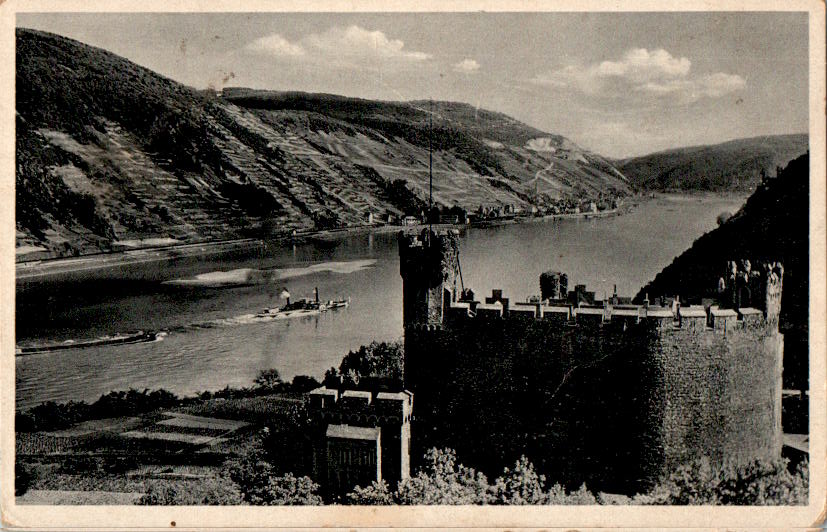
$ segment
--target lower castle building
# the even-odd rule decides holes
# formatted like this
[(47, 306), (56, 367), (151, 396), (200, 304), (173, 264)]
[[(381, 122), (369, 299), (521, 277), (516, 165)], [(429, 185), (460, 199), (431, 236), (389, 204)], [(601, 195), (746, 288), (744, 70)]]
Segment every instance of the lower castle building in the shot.
[(779, 458), (781, 449), (781, 381), (783, 337), (778, 331), (782, 270), (776, 263), (755, 268), (731, 263), (716, 287), (711, 281), (712, 297), (692, 306), (677, 298), (636, 305), (616, 294), (599, 302), (582, 284), (569, 291), (566, 275), (550, 272), (540, 278), (542, 295), (523, 303), (510, 301), (499, 291), (479, 302), (470, 290), (458, 291), (458, 235), (453, 231), (434, 233), (426, 230), (419, 234), (399, 234), (405, 340), (404, 386), (417, 396), (417, 412), (412, 424), (411, 457), (417, 461), (429, 447), (454, 447), (464, 463), (494, 476), (524, 454), (551, 480), (577, 487), (585, 481), (591, 489), (633, 493), (647, 489), (661, 476), (681, 464), (703, 456), (717, 463)]
[(326, 495), (334, 497), (349, 493), (356, 486), (366, 487), (375, 481), (385, 481), (393, 490), (399, 481), (410, 476), (410, 427), (413, 405), (413, 394), (405, 391), (398, 392), (351, 390), (342, 390), (324, 387), (310, 392), (309, 412), (314, 422), (313, 476), (321, 486)]

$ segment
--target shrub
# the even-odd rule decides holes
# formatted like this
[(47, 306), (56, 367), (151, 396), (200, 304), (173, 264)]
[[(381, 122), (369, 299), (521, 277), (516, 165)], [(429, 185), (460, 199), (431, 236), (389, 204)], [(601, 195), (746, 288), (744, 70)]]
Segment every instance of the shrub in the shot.
[(274, 391), (280, 388), (284, 383), (277, 369), (270, 369), (262, 370), (255, 379), (254, 381), (258, 388), (268, 391)]
[(102, 473), (103, 467), (103, 459), (89, 456), (78, 455), (67, 457), (61, 462), (59, 472), (71, 475), (96, 476)]
[(15, 462), (15, 477), (14, 486), (15, 496), (18, 497), (24, 495), (35, 482), (37, 479), (37, 474), (34, 468), (26, 464), (22, 463), (19, 460)]
[(307, 476), (295, 477), (291, 472), (279, 477), (270, 463), (261, 460), (257, 455), (232, 465), (230, 472), (230, 477), (237, 486), (243, 501), (256, 505), (322, 505), (322, 500), (318, 493), (319, 486)]
[(523, 455), (517, 462), (513, 469), (505, 468), (503, 476), (497, 478), (495, 482), (491, 487), (493, 492), (493, 502), (500, 504), (524, 505), (529, 504), (544, 504), (547, 497), (544, 491), (545, 477), (537, 474), (533, 465)]
[(375, 482), (365, 488), (357, 487), (347, 497), (348, 504), (371, 505), (439, 505), (484, 504), (522, 505), (555, 504), (598, 504), (597, 500), (584, 485), (577, 491), (568, 493), (559, 485), (554, 485), (549, 491), (545, 491), (545, 477), (537, 474), (532, 463), (522, 456), (512, 468), (505, 468), (503, 475), (497, 478), (493, 484), (489, 484), (484, 474), (457, 463), (455, 451), (449, 449), (433, 449), (426, 453), (426, 466), (413, 477), (402, 481), (396, 491), (391, 491), (385, 482)]
[(801, 463), (793, 473), (788, 470), (786, 460), (769, 462), (761, 461), (753, 461), (744, 465), (712, 466), (707, 459), (701, 459), (682, 466), (663, 480), (648, 494), (635, 496), (635, 502), (646, 504), (685, 505), (798, 505), (807, 504), (809, 488), (809, 470), (807, 461)]
[(401, 483), (396, 494), (399, 504), (415, 505), (419, 504), (432, 505), (446, 505), (487, 504), (492, 500), (487, 480), (485, 475), (465, 466), (456, 463), (456, 456), (454, 451), (450, 449), (431, 449), (426, 454), (427, 463), (424, 469), (415, 476)]
[(154, 482), (149, 485), (144, 495), (138, 500), (137, 505), (166, 505), (170, 506), (195, 505), (238, 505), (242, 503), (241, 495), (233, 483), (223, 477), (199, 480), (199, 482), (175, 483), (160, 483)]
[(374, 481), (372, 484), (364, 488), (356, 486), (353, 492), (349, 493), (346, 498), (348, 503), (354, 505), (392, 505), (396, 504), (395, 497), (395, 492), (391, 492), (387, 483), (383, 480), (379, 482)]
[(17, 413), (15, 419), (15, 427), (18, 432), (52, 431), (64, 429), (83, 421), (142, 414), (162, 408), (167, 408), (178, 405), (181, 400), (171, 392), (161, 389), (152, 391), (131, 389), (127, 391), (114, 391), (104, 395), (90, 405), (81, 401), (70, 401), (66, 403), (45, 402), (32, 408), (25, 412)]

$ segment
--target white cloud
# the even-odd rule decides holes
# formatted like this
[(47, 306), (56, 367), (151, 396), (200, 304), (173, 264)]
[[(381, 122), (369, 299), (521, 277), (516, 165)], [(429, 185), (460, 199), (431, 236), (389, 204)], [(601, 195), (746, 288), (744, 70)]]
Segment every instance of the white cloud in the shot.
[(456, 64), (452, 65), (454, 71), (467, 73), (471, 73), (475, 72), (480, 69), (480, 64), (475, 60), (466, 58)]
[(404, 42), (398, 39), (390, 39), (381, 31), (376, 30), (370, 31), (355, 25), (344, 28), (333, 27), (323, 33), (308, 35), (304, 40), (310, 46), (322, 52), (332, 55), (340, 55), (349, 57), (358, 56), (389, 59), (399, 59), (417, 61), (429, 59), (431, 55), (421, 52), (404, 50)]
[(691, 62), (686, 58), (675, 58), (667, 51), (660, 49), (650, 52), (646, 49), (639, 48), (629, 50), (620, 61), (605, 61), (596, 66), (595, 73), (600, 77), (611, 77), (615, 76), (637, 81), (646, 81), (654, 79), (666, 79), (685, 76), (689, 73)]
[(296, 57), (301, 56), (323, 60), (327, 62), (346, 64), (356, 61), (394, 60), (399, 61), (423, 61), (431, 58), (431, 55), (423, 52), (406, 50), (403, 40), (389, 38), (384, 32), (377, 30), (367, 30), (354, 24), (346, 28), (332, 27), (321, 33), (314, 33), (307, 35), (296, 42), (290, 42), (279, 34), (273, 34), (257, 39), (246, 46), (246, 50), (278, 57)]
[(249, 51), (270, 55), (279, 56), (300, 56), (305, 55), (305, 50), (301, 45), (290, 42), (279, 34), (273, 34), (254, 40), (244, 48)]
[(589, 65), (570, 65), (549, 73), (536, 76), (532, 81), (537, 84), (563, 88), (575, 89), (589, 95), (624, 97), (631, 93), (653, 97), (662, 97), (671, 96), (685, 102), (695, 101), (701, 98), (716, 98), (743, 88), (747, 82), (738, 75), (720, 72), (701, 76), (693, 76), (691, 72), (691, 61), (684, 57), (673, 57), (668, 51), (661, 49), (651, 51), (640, 48), (628, 50), (619, 61), (605, 61)]

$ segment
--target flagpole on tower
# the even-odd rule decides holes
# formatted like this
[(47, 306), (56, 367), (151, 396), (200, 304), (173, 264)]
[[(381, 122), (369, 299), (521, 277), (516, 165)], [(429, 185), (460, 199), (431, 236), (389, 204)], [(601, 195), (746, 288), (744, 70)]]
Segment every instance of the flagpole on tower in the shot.
[(433, 200), (432, 196), (433, 190), (432, 165), (432, 127), (433, 105), (433, 100), (429, 99), (429, 134), (428, 138), (429, 142), (429, 209), (427, 214), (429, 226), (429, 233), (432, 232), (432, 222)]

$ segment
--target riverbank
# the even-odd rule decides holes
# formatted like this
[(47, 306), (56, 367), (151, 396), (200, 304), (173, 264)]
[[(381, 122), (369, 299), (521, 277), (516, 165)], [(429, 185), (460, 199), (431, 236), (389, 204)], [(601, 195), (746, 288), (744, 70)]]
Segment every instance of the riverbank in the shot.
[(421, 230), (426, 227), (437, 229), (462, 229), (468, 227), (493, 227), (513, 224), (541, 222), (553, 219), (577, 219), (602, 218), (621, 215), (629, 209), (622, 208), (596, 212), (550, 214), (538, 216), (517, 216), (506, 218), (497, 218), (465, 224), (422, 224), (401, 226), (397, 225), (369, 225), (301, 232), (293, 235), (284, 235), (265, 240), (251, 238), (157, 246), (72, 257), (17, 262), (15, 276), (17, 281), (31, 281), (58, 275), (170, 260), (186, 257), (207, 256), (231, 252), (248, 250), (275, 245), (290, 245), (316, 241), (327, 242), (351, 236), (363, 234), (386, 234), (406, 230)]

